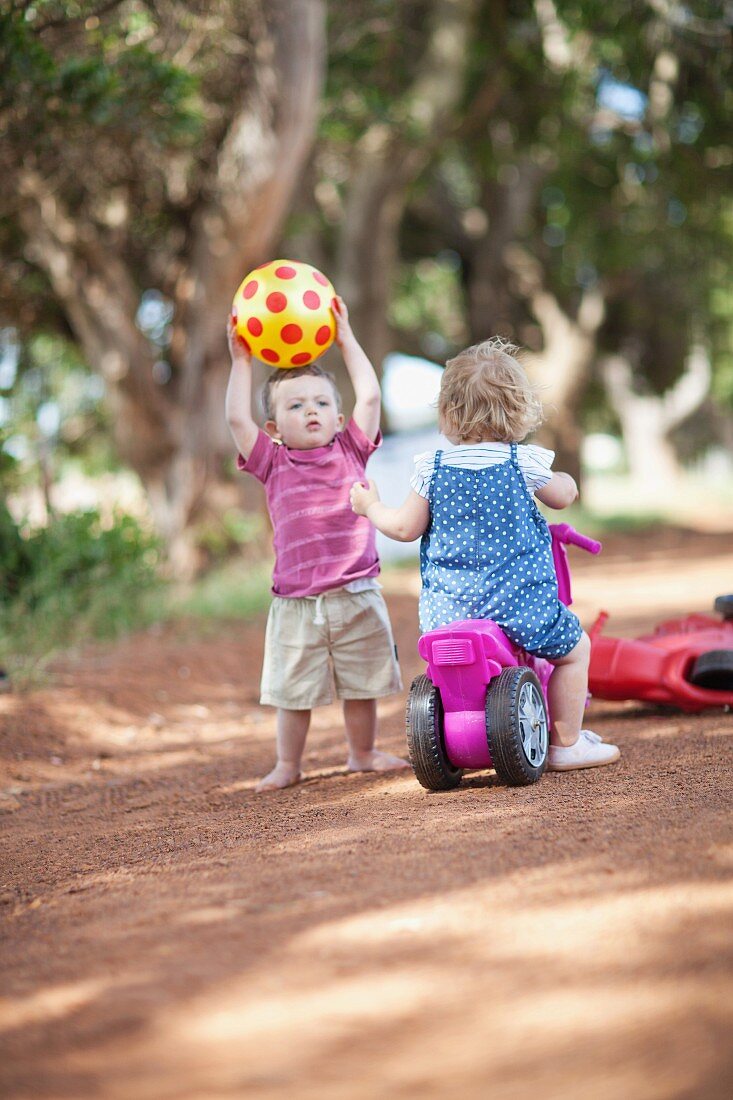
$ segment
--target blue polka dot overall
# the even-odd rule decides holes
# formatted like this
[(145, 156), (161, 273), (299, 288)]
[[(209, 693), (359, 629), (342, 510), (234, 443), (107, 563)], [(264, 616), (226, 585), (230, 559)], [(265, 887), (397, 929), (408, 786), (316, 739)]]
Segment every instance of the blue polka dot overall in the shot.
[(560, 602), (552, 557), (550, 532), (528, 489), (517, 459), (517, 445), (512, 443), (510, 460), (481, 469), (463, 469), (441, 465), (442, 452), (436, 453), (434, 474), (429, 488), (430, 522), (420, 544), (422, 591), (420, 601), (420, 625), (422, 633), (461, 619), (493, 619), (514, 643), (539, 657), (556, 658), (569, 654), (581, 637), (582, 629), (578, 618)]

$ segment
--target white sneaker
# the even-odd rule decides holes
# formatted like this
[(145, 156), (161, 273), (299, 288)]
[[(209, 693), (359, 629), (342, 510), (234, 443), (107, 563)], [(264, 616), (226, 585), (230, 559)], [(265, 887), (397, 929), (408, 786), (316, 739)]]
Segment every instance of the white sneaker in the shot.
[(604, 743), (599, 735), (589, 730), (581, 730), (578, 740), (571, 746), (566, 747), (550, 745), (548, 756), (548, 771), (563, 771), (595, 767), (611, 764), (619, 759), (620, 751), (616, 745)]

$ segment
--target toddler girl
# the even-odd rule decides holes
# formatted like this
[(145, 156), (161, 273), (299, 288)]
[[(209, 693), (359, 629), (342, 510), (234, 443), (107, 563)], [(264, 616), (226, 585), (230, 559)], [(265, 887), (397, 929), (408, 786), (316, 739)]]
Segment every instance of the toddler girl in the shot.
[(498, 337), (465, 350), (448, 362), (442, 378), (438, 406), (440, 430), (456, 449), (417, 456), (411, 492), (400, 508), (390, 508), (381, 503), (375, 484), (352, 486), (351, 506), (387, 536), (405, 542), (421, 536), (421, 569), (420, 626), (422, 633), (458, 620), (490, 618), (497, 623), (517, 646), (556, 665), (547, 690), (552, 724), (548, 768), (561, 771), (609, 764), (619, 759), (619, 749), (580, 727), (586, 699), (590, 643), (576, 615), (559, 601), (548, 527), (533, 498), (552, 508), (563, 509), (577, 499), (577, 486), (570, 474), (551, 471), (554, 452), (520, 442), (542, 421), (542, 409), (516, 356), (518, 349)]

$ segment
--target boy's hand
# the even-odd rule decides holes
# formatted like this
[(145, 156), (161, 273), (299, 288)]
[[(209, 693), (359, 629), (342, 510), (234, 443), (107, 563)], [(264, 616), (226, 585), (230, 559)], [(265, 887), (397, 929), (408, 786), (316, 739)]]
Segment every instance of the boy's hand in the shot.
[(249, 365), (251, 362), (251, 352), (245, 340), (236, 332), (236, 323), (234, 315), (230, 315), (227, 325), (227, 338), (231, 359), (233, 364)]
[(353, 332), (350, 325), (348, 311), (346, 304), (340, 296), (335, 296), (331, 304), (335, 320), (336, 328), (335, 340), (339, 347), (342, 347), (345, 341), (349, 338), (353, 337)]
[(368, 510), (372, 504), (380, 501), (379, 493), (373, 480), (368, 480), (368, 486), (364, 486), (363, 483), (355, 482), (350, 491), (350, 496), (352, 511), (359, 515), (367, 516)]

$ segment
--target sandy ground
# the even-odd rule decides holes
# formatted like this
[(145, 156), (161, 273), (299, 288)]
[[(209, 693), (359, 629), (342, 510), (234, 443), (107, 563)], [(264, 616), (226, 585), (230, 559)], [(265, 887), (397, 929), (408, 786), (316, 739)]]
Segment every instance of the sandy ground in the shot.
[[(60, 665), (53, 687), (26, 696), (0, 695), (0, 924), (2, 928), (0, 1091), (4, 1097), (130, 1100), (232, 1100), (242, 1096), (327, 1098), (426, 1097), (584, 1099), (729, 1098), (733, 1095), (731, 942), (733, 929), (732, 716), (718, 711), (690, 717), (629, 704), (592, 703), (588, 724), (623, 747), (622, 762), (608, 769), (547, 776), (534, 788), (509, 789), (491, 773), (471, 774), (455, 792), (428, 794), (410, 774), (347, 775), (338, 708), (317, 711), (309, 739), (306, 782), (283, 793), (256, 796), (252, 786), (273, 760), (273, 715), (257, 706), (262, 619), (206, 635), (159, 629)], [(601, 605), (613, 612), (609, 628), (627, 635), (665, 615), (708, 610), (715, 594), (733, 590), (733, 538), (668, 531), (663, 537), (613, 537), (598, 562), (576, 554), (576, 608), (588, 625)], [(417, 672), (414, 572), (391, 573), (387, 589), (407, 684)], [(381, 705), (382, 747), (404, 752), (402, 696)]]

